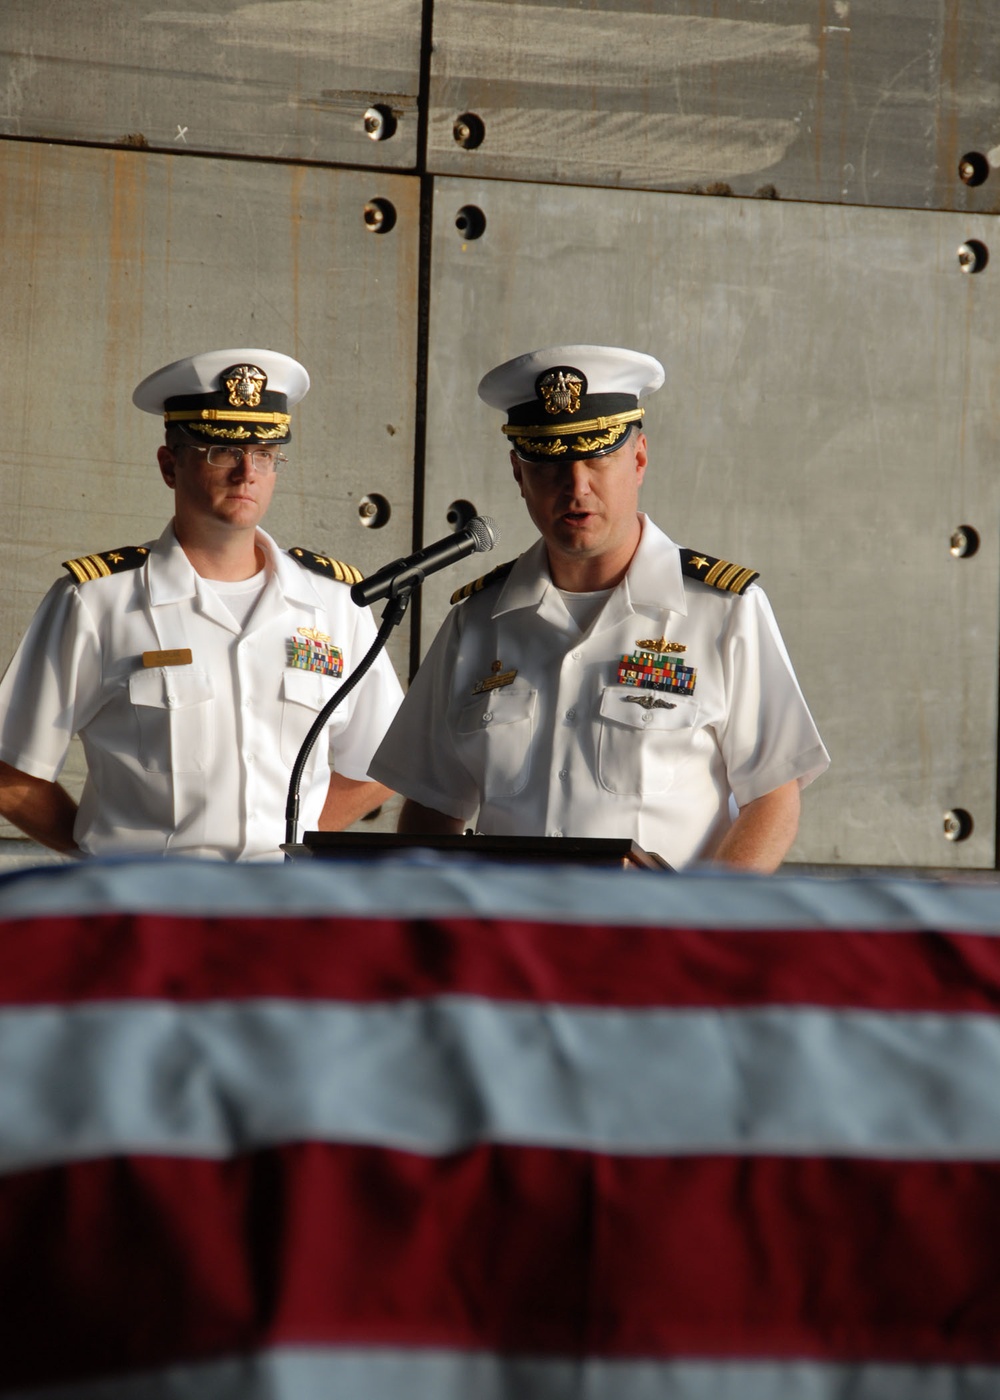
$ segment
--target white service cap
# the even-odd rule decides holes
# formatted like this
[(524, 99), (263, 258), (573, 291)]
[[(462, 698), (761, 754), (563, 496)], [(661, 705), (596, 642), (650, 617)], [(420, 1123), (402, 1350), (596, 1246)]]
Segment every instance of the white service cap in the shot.
[(283, 443), (290, 439), (290, 416), (287, 410), (304, 397), (310, 386), (309, 374), (299, 362), (284, 354), (260, 348), (235, 348), (204, 352), (172, 362), (146, 377), (135, 389), (132, 402), (143, 411), (163, 416), (166, 424), (177, 424), (198, 441), (223, 444), (249, 441)]
[(662, 364), (651, 355), (621, 347), (590, 345), (566, 345), (532, 351), (505, 362), (482, 377), (477, 393), (486, 403), (507, 413), (507, 421), (502, 430), (521, 457), (536, 461), (588, 458), (614, 451), (644, 414), (638, 400), (662, 386), (665, 376)]

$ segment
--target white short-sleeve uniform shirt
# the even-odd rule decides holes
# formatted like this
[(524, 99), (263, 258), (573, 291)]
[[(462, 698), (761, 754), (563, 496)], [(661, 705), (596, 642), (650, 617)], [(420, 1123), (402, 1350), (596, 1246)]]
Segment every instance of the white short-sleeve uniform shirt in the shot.
[[(54, 781), (63, 767), (71, 737), (79, 734), (89, 768), (74, 835), (83, 853), (183, 854), (237, 860), (281, 859), (289, 774), (309, 729), (322, 707), (365, 655), (377, 631), (370, 610), (354, 606), (347, 586), (309, 571), (280, 549), (262, 530), (256, 536), (267, 557), (265, 585), (243, 629), (209, 583), (197, 576), (169, 525), (139, 567), (81, 584), (65, 577), (47, 593), (0, 685), (0, 759), (33, 776)], [(398, 706), (402, 690), (384, 653), (331, 719), (309, 757), (300, 788), (300, 830), (315, 828), (328, 788), (331, 764), (343, 776), (363, 781), (375, 750)], [(303, 628), (319, 633), (342, 653), (340, 678), (290, 666), (290, 641)], [(144, 656), (190, 650), (189, 664), (146, 665)]]
[[(455, 605), (439, 631), (371, 767), (370, 774), (424, 805), (462, 820), (484, 834), (628, 838), (680, 868), (711, 848), (733, 819), (734, 809), (796, 778), (803, 787), (828, 766), (829, 758), (801, 693), (765, 593), (754, 584), (740, 597), (682, 576), (679, 548), (644, 516), (642, 538), (626, 577), (607, 599), (589, 628), (581, 632), (550, 579), (542, 540), (520, 557), (507, 577)], [(668, 639), (697, 674), (690, 694), (658, 693), (621, 682), (619, 664), (645, 641)], [(513, 672), (509, 685), (476, 691), (481, 682)]]

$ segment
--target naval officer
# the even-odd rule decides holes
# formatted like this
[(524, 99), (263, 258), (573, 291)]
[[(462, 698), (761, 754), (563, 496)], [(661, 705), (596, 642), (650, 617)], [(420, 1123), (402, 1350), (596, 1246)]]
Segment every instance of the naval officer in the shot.
[(525, 553), (459, 592), (374, 760), (371, 775), (406, 795), (399, 830), (412, 833), (455, 833), (472, 826), (481, 834), (629, 838), (677, 868), (702, 860), (763, 872), (779, 865), (797, 834), (801, 790), (827, 767), (829, 759), (801, 692), (772, 612), (754, 571), (674, 543), (638, 506), (648, 455), (641, 400), (664, 382), (662, 365), (650, 355), (619, 347), (569, 345), (522, 354), (489, 372), (478, 386), (481, 399), (504, 413), (513, 477), (540, 537)]
[[(307, 731), (332, 693), (366, 653), (377, 631), (369, 611), (352, 604), (348, 587), (361, 576), (350, 566), (300, 547), (285, 551), (260, 527), (291, 449), (291, 409), (310, 387), (306, 368), (285, 354), (254, 347), (205, 352), (171, 363), (148, 376), (133, 392), (135, 406), (164, 420), (165, 440), (156, 452), (160, 473), (173, 498), (173, 516), (157, 540), (71, 559), (41, 604), (0, 686), (0, 813), (35, 840), (65, 853), (179, 855), (251, 861), (280, 859), (289, 775)], [(388, 790), (366, 776), (370, 760), (400, 701), (398, 682), (384, 652), (315, 744), (302, 780), (300, 816), (305, 829), (341, 829), (381, 804)], [(74, 735), (81, 740), (88, 770), (79, 808), (58, 779)]]

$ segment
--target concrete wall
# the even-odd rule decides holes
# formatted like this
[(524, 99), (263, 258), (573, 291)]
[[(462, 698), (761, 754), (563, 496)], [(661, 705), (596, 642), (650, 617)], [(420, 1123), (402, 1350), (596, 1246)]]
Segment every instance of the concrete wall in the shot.
[[(155, 536), (170, 508), (153, 460), (159, 427), (129, 405), (134, 382), (164, 361), (217, 343), (269, 344), (305, 361), (315, 386), (298, 412), (294, 457), (270, 521), (276, 535), (372, 568), (444, 533), (465, 500), (501, 522), (500, 559), (512, 557), (532, 536), (508, 470), (498, 417), (475, 399), (477, 378), (498, 360), (537, 345), (586, 339), (631, 344), (664, 360), (668, 384), (650, 403), (646, 509), (678, 540), (759, 568), (834, 764), (808, 795), (796, 861), (978, 870), (996, 865), (998, 574), (996, 274), (989, 256), (1000, 192), (999, 15), (983, 0), (703, 0), (386, 0), (175, 1), (103, 0), (72, 8), (46, 0), (9, 0), (0, 14), (0, 284), (6, 331), (0, 356), (7, 429), (0, 437), (0, 653), (7, 657), (63, 558)], [(393, 655), (402, 676), (422, 652), (456, 585), (484, 568), (476, 559), (429, 580)], [(948, 812), (971, 815), (969, 838), (949, 841)]]

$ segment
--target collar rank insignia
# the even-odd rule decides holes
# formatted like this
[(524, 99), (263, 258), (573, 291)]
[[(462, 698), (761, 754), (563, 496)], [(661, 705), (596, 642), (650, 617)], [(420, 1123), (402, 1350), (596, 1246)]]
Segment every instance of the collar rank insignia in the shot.
[(83, 584), (101, 577), (108, 577), (114, 574), (141, 567), (148, 556), (150, 550), (145, 546), (128, 546), (110, 550), (101, 554), (94, 554), (63, 562), (62, 566), (72, 574), (77, 583)]
[(311, 628), (301, 628), (287, 641), (289, 667), (339, 678), (343, 673), (343, 657), (341, 649), (333, 645), (326, 634)]
[(740, 565), (686, 548), (681, 548), (680, 555), (682, 573), (687, 577), (693, 578), (718, 589), (742, 595), (750, 585), (759, 578), (759, 572)]
[(624, 702), (637, 704), (647, 711), (655, 708), (674, 709), (677, 704), (657, 698), (650, 694), (638, 695), (630, 694), (621, 697)]
[(694, 692), (697, 672), (696, 668), (686, 665), (673, 657), (659, 655), (651, 651), (638, 649), (632, 653), (621, 657), (617, 671), (617, 682), (622, 685), (662, 692), (690, 695)]
[(508, 686), (513, 682), (518, 673), (516, 669), (503, 670), (502, 662), (498, 659), (492, 663), (490, 676), (479, 681), (475, 684), (471, 693), (475, 695), (486, 693)]

